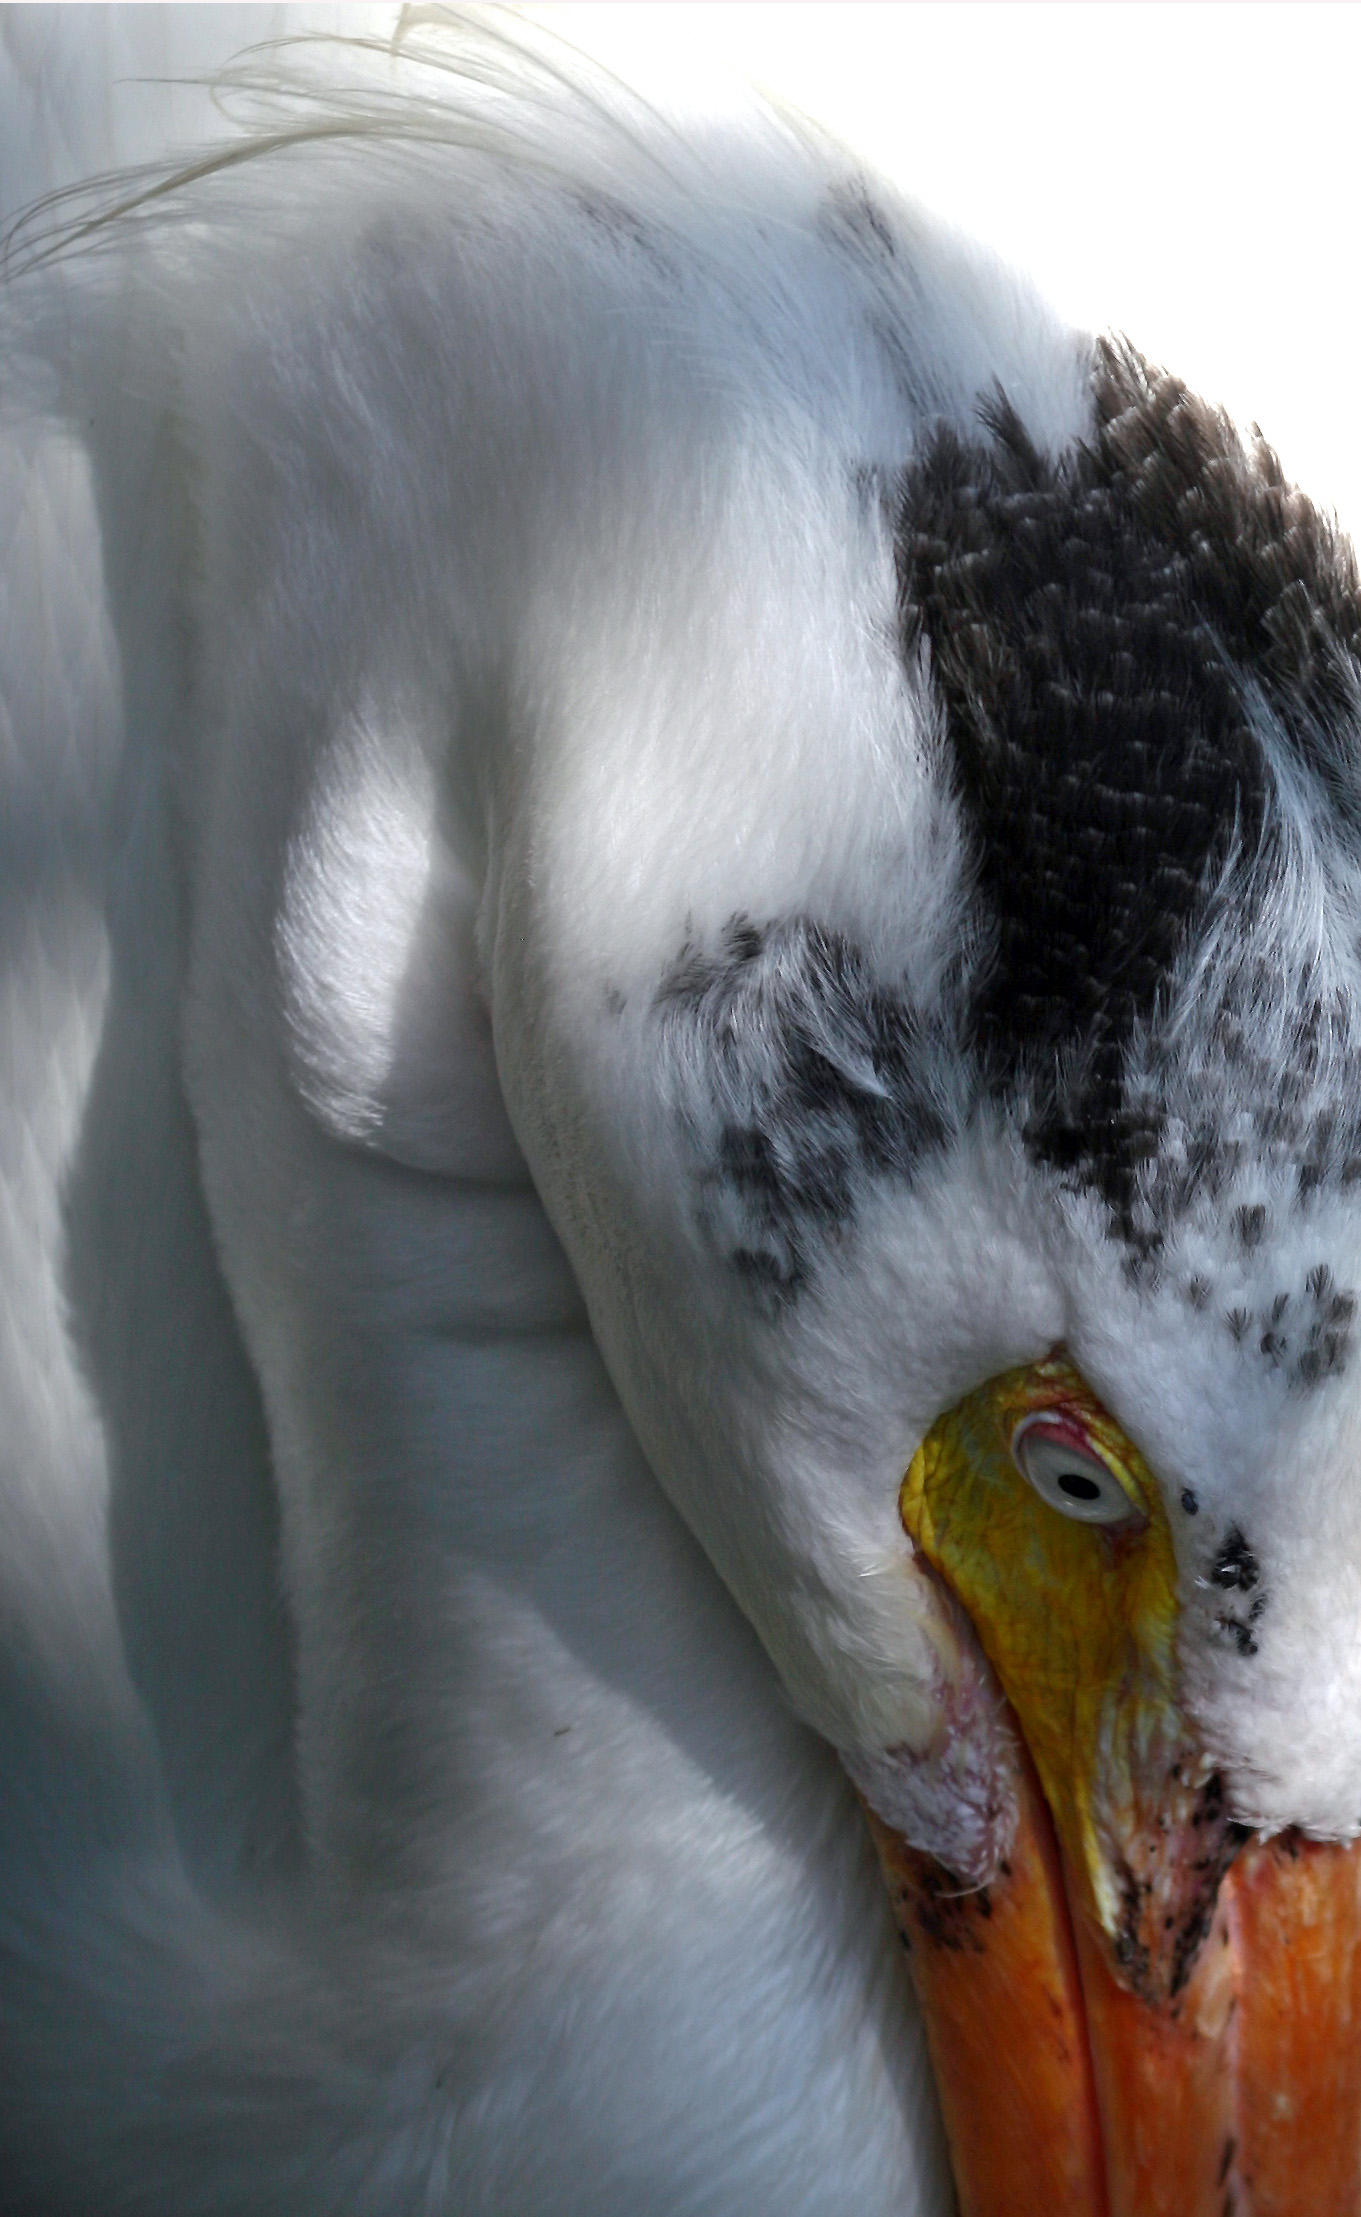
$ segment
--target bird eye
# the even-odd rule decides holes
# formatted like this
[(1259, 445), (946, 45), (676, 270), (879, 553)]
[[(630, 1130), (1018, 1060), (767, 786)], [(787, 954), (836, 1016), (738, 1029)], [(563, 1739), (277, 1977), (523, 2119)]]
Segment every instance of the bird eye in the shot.
[(1012, 1455), (1020, 1471), (1043, 1501), (1063, 1515), (1078, 1521), (1106, 1525), (1131, 1521), (1139, 1515), (1137, 1506), (1115, 1475), (1064, 1419), (1039, 1415), (1026, 1419), (1013, 1434)]

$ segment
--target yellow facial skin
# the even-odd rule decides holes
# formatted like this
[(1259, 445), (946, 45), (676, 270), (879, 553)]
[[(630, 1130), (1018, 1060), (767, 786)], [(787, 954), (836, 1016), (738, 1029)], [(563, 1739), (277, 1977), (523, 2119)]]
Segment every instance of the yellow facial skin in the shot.
[[(1175, 1685), (1176, 1567), (1165, 1510), (1149, 1469), (1067, 1360), (1057, 1356), (992, 1379), (936, 1422), (910, 1466), (899, 1500), (904, 1526), (962, 1603), (1020, 1724), (1056, 1827), (1073, 1894), (1106, 1936), (1120, 1981), (1150, 1999), (1174, 1996), (1187, 1976), (1236, 1843), (1223, 1817), (1217, 1786), (1180, 1713)], [(1050, 1411), (1083, 1437), (1129, 1497), (1130, 1518), (1112, 1525), (1075, 1521), (1043, 1499), (1017, 1465), (1011, 1443), (1023, 1418)]]

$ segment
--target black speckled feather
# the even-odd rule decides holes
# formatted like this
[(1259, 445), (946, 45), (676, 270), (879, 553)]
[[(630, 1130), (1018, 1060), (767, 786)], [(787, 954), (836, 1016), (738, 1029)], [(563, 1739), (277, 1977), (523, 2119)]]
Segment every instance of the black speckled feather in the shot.
[(1285, 478), (1265, 443), (1245, 444), (1226, 418), (1121, 344), (1097, 350), (1095, 439), (1054, 462), (1038, 451), (1001, 395), (984, 413), (985, 438), (940, 429), (904, 479), (896, 539), (904, 652), (925, 642), (946, 709), (958, 791), (973, 829), (981, 895), (997, 927), (997, 954), (972, 1010), (975, 1040), (995, 1088), (1031, 1087), (1034, 1107), (1026, 1137), (1034, 1155), (1101, 1193), (1136, 1259), (1148, 1262), (1161, 1242), (1134, 1203), (1164, 1137), (1157, 1096), (1126, 1087), (1126, 1054), (1137, 1026), (1153, 1021), (1178, 955), (1205, 925), (1237, 859), (1244, 876), (1271, 835), (1271, 769), (1256, 722), (1263, 698), (1309, 774), (1357, 797), (1321, 734), (1338, 730), (1361, 636), (1361, 590), (1348, 546)]
[(857, 1185), (865, 1174), (909, 1176), (922, 1153), (943, 1137), (942, 1117), (922, 1085), (925, 1030), (903, 999), (875, 984), (858, 952), (842, 936), (801, 920), (766, 929), (740, 917), (732, 919), (715, 956), (684, 949), (662, 984), (657, 1002), (667, 1021), (698, 1042), (719, 1106), (718, 1151), (707, 1181), (705, 1215), (734, 1267), (763, 1305), (778, 1307), (798, 1291), (806, 1275), (810, 1240), (854, 1217)]

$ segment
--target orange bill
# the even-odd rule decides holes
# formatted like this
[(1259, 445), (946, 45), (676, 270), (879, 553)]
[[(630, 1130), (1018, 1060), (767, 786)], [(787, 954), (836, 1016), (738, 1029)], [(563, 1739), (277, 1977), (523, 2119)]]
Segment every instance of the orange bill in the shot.
[(1026, 2217), (1027, 2212), (1105, 2217), (1104, 2160), (1078, 1970), (1053, 1833), (1028, 1764), (1018, 1780), (1024, 1803), (1011, 1855), (996, 1883), (965, 1889), (941, 1864), (907, 1844), (866, 1808), (900, 1935), (908, 1949), (951, 2151), (962, 2217)]

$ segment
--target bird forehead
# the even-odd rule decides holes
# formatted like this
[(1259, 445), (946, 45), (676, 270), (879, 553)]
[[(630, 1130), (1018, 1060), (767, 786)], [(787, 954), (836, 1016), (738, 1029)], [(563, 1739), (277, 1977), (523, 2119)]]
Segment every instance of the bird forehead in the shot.
[[(977, 984), (972, 1027), (992, 1084), (1031, 1090), (1028, 1142), (1034, 1155), (1102, 1195), (1136, 1261), (1155, 1259), (1166, 1224), (1207, 1181), (1220, 1186), (1248, 1152), (1293, 1149), (1305, 1180), (1322, 1176), (1339, 1104), (1356, 1098), (1354, 1025), (1358, 588), (1351, 550), (1283, 479), (1273, 456), (1127, 348), (1097, 350), (1095, 439), (1054, 460), (1038, 453), (1002, 400), (986, 412), (992, 443), (943, 430), (906, 475), (898, 527), (899, 595), (905, 650), (926, 648), (945, 707), (954, 785), (973, 839), (979, 903), (994, 930), (993, 958)], [(1163, 1172), (1154, 1199), (1148, 1164)]]

